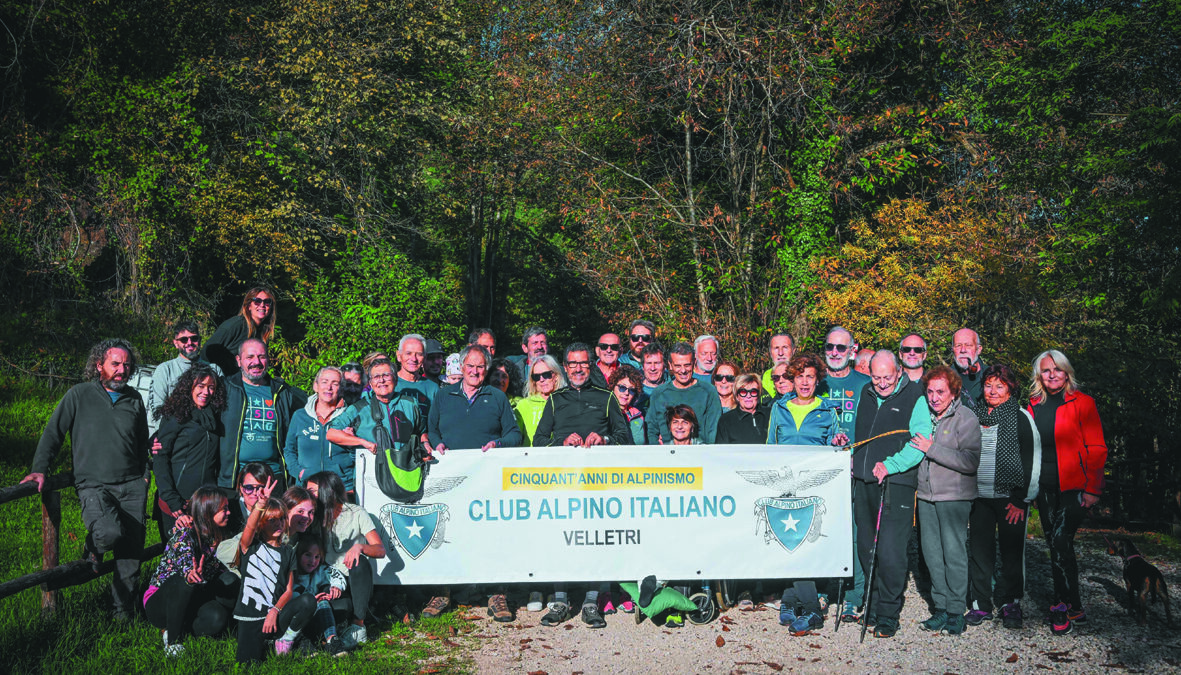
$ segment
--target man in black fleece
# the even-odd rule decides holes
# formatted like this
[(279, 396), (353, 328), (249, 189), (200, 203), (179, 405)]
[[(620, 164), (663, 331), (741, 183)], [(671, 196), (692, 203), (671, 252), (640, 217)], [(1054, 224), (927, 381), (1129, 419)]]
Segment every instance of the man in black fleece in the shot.
[(134, 598), (145, 534), (145, 510), (148, 487), (148, 431), (145, 405), (140, 394), (126, 384), (137, 368), (137, 357), (131, 345), (123, 339), (107, 339), (93, 347), (84, 372), (87, 381), (71, 388), (56, 407), (44, 431), (34, 456), (31, 471), (21, 482), (35, 482), (42, 491), (52, 460), (69, 434), (72, 446), (74, 478), (87, 536), (83, 555), (96, 567), (107, 551), (113, 551), (116, 568), (112, 581), (113, 611), (116, 619), (125, 620), (131, 617), (136, 605)]

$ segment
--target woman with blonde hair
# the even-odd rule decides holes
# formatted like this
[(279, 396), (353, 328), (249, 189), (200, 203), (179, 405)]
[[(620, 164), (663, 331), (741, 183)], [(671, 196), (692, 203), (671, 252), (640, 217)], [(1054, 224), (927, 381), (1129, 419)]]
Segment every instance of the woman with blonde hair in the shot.
[(524, 445), (531, 444), (547, 400), (552, 393), (567, 386), (567, 382), (563, 370), (554, 358), (547, 354), (539, 358), (530, 365), (528, 380), (525, 384), (526, 396), (512, 401), (512, 406), (520, 429), (525, 438)]

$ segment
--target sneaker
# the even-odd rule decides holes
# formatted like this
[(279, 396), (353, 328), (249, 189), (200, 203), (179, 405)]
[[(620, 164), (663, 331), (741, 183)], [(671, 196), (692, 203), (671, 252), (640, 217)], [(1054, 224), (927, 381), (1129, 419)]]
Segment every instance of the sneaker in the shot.
[(350, 623), (341, 634), (340, 637), (345, 648), (351, 649), (368, 642), (366, 627), (361, 625), (352, 624)]
[(547, 613), (540, 619), (540, 624), (544, 626), (555, 626), (564, 622), (569, 619), (569, 608), (567, 604), (562, 602), (554, 602), (549, 605)]
[(445, 596), (434, 596), (428, 603), (421, 613), (421, 618), (436, 618), (449, 609), (450, 598)]
[(183, 654), (184, 648), (183, 644), (171, 644), (169, 645), (165, 645), (164, 650), (165, 656), (168, 658), (178, 658)]
[(839, 617), (840, 621), (846, 623), (852, 623), (858, 621), (859, 617), (855, 605), (851, 602), (846, 601), (843, 604)]
[(796, 621), (797, 617), (793, 607), (787, 604), (781, 604), (779, 612), (779, 623), (784, 626), (791, 626)]
[(505, 623), (513, 621), (513, 614), (508, 608), (506, 596), (502, 594), (499, 594), (490, 596), (488, 604), (488, 614), (497, 622)]
[(162, 638), (164, 646), (169, 646), (168, 632), (166, 629), (162, 631)]
[(864, 622), (866, 626), (872, 628), (877, 624), (877, 615), (872, 613), (867, 613), (863, 615), (864, 617)]
[(1085, 609), (1080, 606), (1076, 608), (1072, 605), (1068, 605), (1067, 615), (1072, 623), (1085, 623), (1087, 620)]
[(1007, 629), (1021, 629), (1023, 626), (1023, 615), (1019, 604), (1015, 602), (1004, 605), (1000, 610), (1003, 627)]
[(664, 626), (668, 628), (681, 628), (684, 624), (684, 618), (682, 614), (676, 612), (672, 612), (667, 615)]
[(789, 631), (792, 635), (797, 637), (809, 634), (811, 631), (819, 629), (823, 626), (824, 620), (822, 615), (814, 612), (810, 612), (795, 619), (790, 625)]
[(829, 602), (827, 594), (822, 593), (818, 593), (817, 598), (820, 609), (820, 613), (823, 615), (827, 615), (827, 610), (829, 606)]
[(739, 597), (736, 606), (739, 611), (754, 611), (755, 607), (753, 600), (750, 593), (745, 590)]
[(293, 645), (293, 641), (280, 639), (275, 641), (275, 654), (278, 656), (287, 655), (291, 650)]
[(597, 629), (606, 627), (606, 623), (596, 604), (592, 603), (587, 603), (582, 606), (581, 613), (581, 621), (593, 629)]
[(959, 614), (949, 615), (945, 614), (946, 619), (945, 624), (939, 633), (952, 636), (962, 635), (966, 628), (966, 620), (965, 615)]
[(333, 636), (323, 645), (325, 650), (331, 657), (342, 657), (346, 655), (347, 651), (342, 643), (342, 641)]
[(603, 615), (610, 615), (616, 613), (617, 609), (613, 601), (613, 595), (609, 592), (604, 592), (599, 594), (597, 601), (598, 607)]
[(629, 600), (627, 600), (619, 605), (619, 610), (625, 613), (630, 614), (635, 613), (635, 603)]
[(543, 597), (542, 593), (535, 591), (530, 593), (529, 600), (526, 609), (530, 612), (539, 612), (544, 608)]
[(873, 633), (875, 638), (891, 638), (895, 636), (898, 630), (898, 620), (891, 618), (879, 618), (876, 623)]
[(642, 579), (639, 585), (639, 593), (638, 604), (642, 607), (646, 607), (651, 603), (657, 589), (657, 581), (655, 575), (649, 575)]
[(973, 609), (968, 612), (965, 618), (965, 621), (968, 626), (978, 626), (987, 621), (991, 621), (995, 618), (992, 612), (979, 609)]
[(939, 633), (948, 624), (949, 616), (947, 612), (943, 610), (936, 610), (928, 619), (920, 623), (920, 628), (925, 631)]
[(1072, 623), (1069, 617), (1068, 610), (1068, 606), (1064, 603), (1059, 603), (1050, 607), (1050, 621), (1052, 634), (1057, 635), (1064, 635), (1072, 632)]

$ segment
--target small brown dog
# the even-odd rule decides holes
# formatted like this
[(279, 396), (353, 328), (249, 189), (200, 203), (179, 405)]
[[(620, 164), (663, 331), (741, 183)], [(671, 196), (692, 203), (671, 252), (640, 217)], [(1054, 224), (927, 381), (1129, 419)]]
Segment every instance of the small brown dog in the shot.
[(1105, 536), (1104, 538), (1108, 545), (1107, 551), (1109, 555), (1117, 556), (1123, 558), (1123, 573), (1130, 604), (1129, 611), (1136, 616), (1139, 625), (1145, 625), (1147, 621), (1147, 608), (1150, 592), (1154, 603), (1158, 597), (1163, 598), (1167, 623), (1170, 627), (1172, 622), (1168, 592), (1162, 573), (1153, 565), (1145, 560), (1131, 541), (1126, 538), (1120, 538), (1113, 542)]

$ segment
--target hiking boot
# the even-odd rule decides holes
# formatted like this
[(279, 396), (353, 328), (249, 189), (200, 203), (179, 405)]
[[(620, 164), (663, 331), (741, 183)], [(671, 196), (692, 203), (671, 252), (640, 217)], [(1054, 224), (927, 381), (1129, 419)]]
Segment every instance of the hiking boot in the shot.
[(797, 637), (806, 635), (813, 631), (822, 627), (824, 620), (822, 615), (814, 612), (809, 612), (796, 618), (790, 625), (789, 631), (792, 635)]
[(497, 622), (505, 623), (513, 620), (512, 612), (508, 608), (506, 596), (502, 594), (499, 594), (490, 596), (488, 606), (488, 614)]
[(1076, 608), (1072, 605), (1068, 605), (1067, 616), (1072, 623), (1085, 623), (1087, 620), (1085, 609), (1080, 606)]
[(446, 596), (434, 596), (428, 603), (421, 613), (421, 618), (436, 618), (449, 609), (450, 598)]
[(797, 619), (794, 609), (791, 605), (784, 603), (780, 606), (779, 619), (780, 624), (784, 626), (791, 626)]
[(966, 617), (962, 614), (955, 614), (951, 615), (945, 614), (945, 624), (939, 633), (954, 636), (962, 635), (966, 628)]
[(529, 599), (526, 608), (530, 612), (540, 612), (545, 606), (543, 602), (543, 598), (542, 593), (535, 591), (530, 593)]
[(325, 651), (332, 657), (342, 657), (346, 655), (347, 651), (343, 645), (342, 641), (335, 636), (331, 636), (327, 641), (324, 646)]
[(965, 621), (968, 626), (978, 626), (987, 621), (992, 621), (994, 618), (993, 612), (979, 609), (973, 609), (968, 612), (965, 618)]
[(366, 627), (362, 625), (350, 624), (343, 631), (340, 636), (343, 645), (350, 650), (368, 642)]
[(1023, 615), (1019, 604), (1015, 602), (1006, 604), (1001, 607), (1000, 612), (1003, 627), (1007, 629), (1021, 629), (1023, 626)]
[(665, 627), (670, 628), (681, 628), (684, 624), (684, 617), (680, 613), (672, 612), (667, 615), (665, 622)]
[(592, 603), (587, 603), (582, 606), (581, 613), (581, 620), (592, 629), (598, 629), (606, 627), (606, 623), (596, 604)]
[(554, 602), (549, 605), (547, 613), (540, 619), (540, 624), (544, 626), (555, 626), (564, 622), (569, 619), (569, 608), (567, 604), (563, 602)]
[(658, 587), (655, 575), (649, 575), (642, 579), (639, 585), (639, 593), (638, 604), (642, 607), (647, 607), (652, 601)]
[(930, 632), (941, 632), (948, 623), (949, 616), (946, 611), (937, 609), (928, 619), (920, 623), (920, 629)]
[(1052, 635), (1064, 635), (1072, 632), (1072, 623), (1068, 614), (1068, 606), (1064, 603), (1058, 603), (1050, 608), (1049, 615)]
[(859, 616), (856, 610), (856, 606), (851, 602), (846, 601), (843, 605), (839, 617), (840, 622), (851, 623), (858, 621)]
[(879, 618), (874, 628), (873, 634), (875, 638), (892, 638), (896, 635), (899, 626), (897, 619), (889, 618)]

